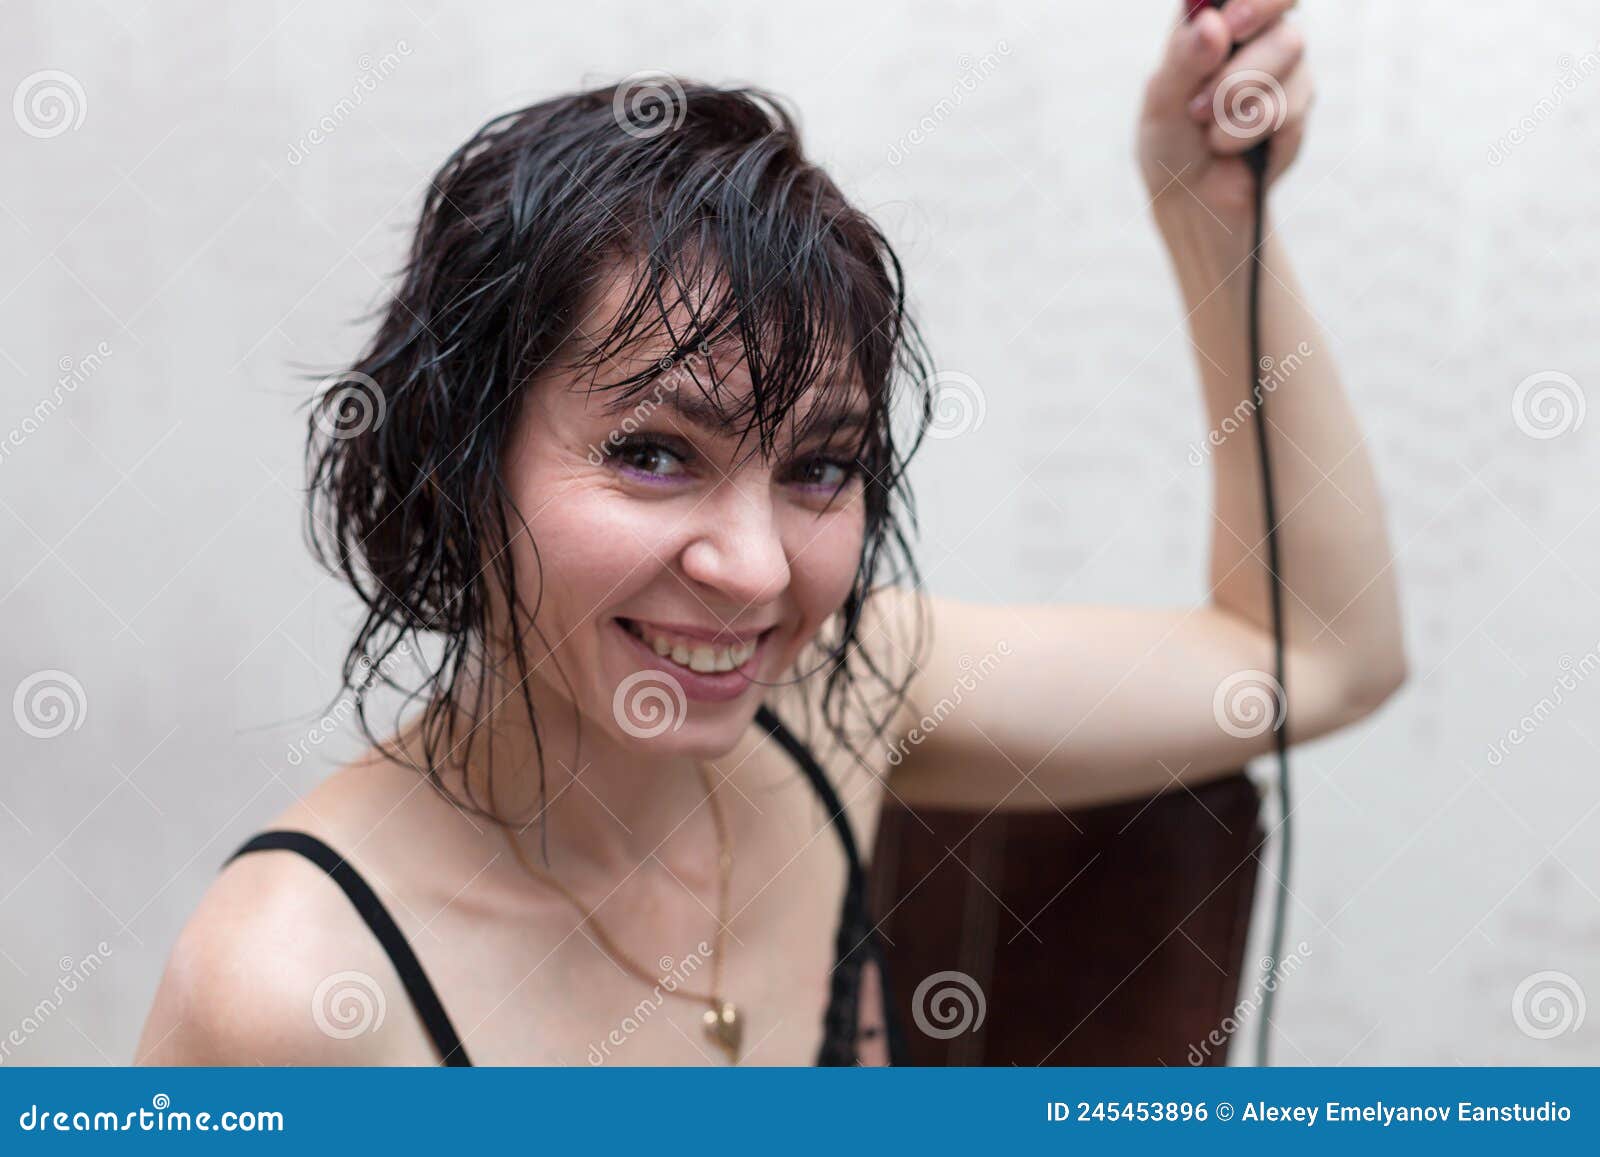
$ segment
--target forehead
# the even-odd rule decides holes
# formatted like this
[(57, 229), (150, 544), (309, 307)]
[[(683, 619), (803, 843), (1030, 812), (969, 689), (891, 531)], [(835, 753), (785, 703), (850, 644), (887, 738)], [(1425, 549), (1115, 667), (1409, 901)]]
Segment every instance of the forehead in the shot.
[(868, 426), (873, 400), (853, 358), (848, 334), (807, 331), (803, 358), (795, 358), (793, 334), (782, 356), (772, 357), (772, 345), (781, 343), (770, 319), (728, 312), (716, 299), (716, 284), (676, 284), (665, 290), (646, 281), (637, 263), (610, 262), (585, 297), (569, 338), (566, 361), (576, 372), (570, 384), (601, 414), (617, 414), (648, 403), (707, 431), (740, 436), (756, 431), (767, 444), (785, 427), (791, 437)]

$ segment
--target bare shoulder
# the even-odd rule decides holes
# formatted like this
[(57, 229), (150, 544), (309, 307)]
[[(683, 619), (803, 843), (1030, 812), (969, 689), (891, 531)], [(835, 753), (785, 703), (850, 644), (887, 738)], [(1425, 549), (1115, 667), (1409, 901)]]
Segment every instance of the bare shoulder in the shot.
[[(391, 962), (340, 887), (324, 870), (297, 852), (265, 849), (237, 858), (220, 871), (173, 945), (138, 1047), (135, 1063), (162, 1065), (373, 1065), (430, 1062), (428, 1045), (412, 1018), (392, 1006), (405, 995)], [(373, 884), (374, 865), (362, 861), (363, 838), (386, 795), (401, 788), (402, 768), (384, 768), (368, 757), (340, 769), (266, 826), (307, 832), (326, 842)]]

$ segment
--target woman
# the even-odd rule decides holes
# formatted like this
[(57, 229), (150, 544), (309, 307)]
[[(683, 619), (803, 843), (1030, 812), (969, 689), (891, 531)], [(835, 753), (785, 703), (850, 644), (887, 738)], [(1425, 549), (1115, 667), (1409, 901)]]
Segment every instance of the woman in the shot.
[[(874, 829), (885, 792), (919, 806), (1066, 808), (1200, 782), (1271, 748), (1271, 728), (1229, 726), (1214, 705), (1225, 689), (1273, 665), (1256, 468), (1249, 436), (1208, 439), (1215, 480), (1211, 601), (1177, 610), (967, 605), (922, 594), (907, 549), (906, 461), (934, 412), (923, 345), (904, 311), (898, 264), (879, 232), (803, 157), (788, 117), (758, 93), (670, 84), (647, 110), (620, 88), (558, 98), (492, 122), (447, 161), (431, 186), (404, 281), (365, 357), (324, 391), (313, 428), (313, 539), (367, 608), (344, 674), (362, 722), (370, 682), (413, 690), (419, 707), (396, 733), (289, 808), (223, 870), (176, 945), (139, 1048), (141, 1062), (210, 1064), (883, 1063), (877, 942), (850, 856)], [(1245, 345), (1251, 178), (1239, 154), (1274, 127), (1270, 181), (1295, 159), (1311, 91), (1288, 0), (1236, 0), (1176, 28), (1147, 90), (1138, 155), (1183, 294), (1213, 430), (1229, 430), (1250, 405)], [(1401, 684), (1405, 668), (1389, 544), (1361, 435), (1277, 239), (1268, 239), (1261, 311), (1266, 350), (1310, 350), (1274, 398), (1282, 561), (1296, 743), (1360, 720)], [(1243, 128), (1226, 89), (1251, 79), (1280, 100)]]

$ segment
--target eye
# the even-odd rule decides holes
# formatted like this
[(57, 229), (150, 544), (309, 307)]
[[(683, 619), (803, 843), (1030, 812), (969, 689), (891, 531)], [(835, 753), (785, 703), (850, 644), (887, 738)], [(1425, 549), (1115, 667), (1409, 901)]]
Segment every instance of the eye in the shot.
[(684, 455), (660, 440), (630, 435), (607, 449), (607, 457), (629, 473), (655, 479), (664, 479), (682, 476), (686, 472)]
[(794, 471), (794, 482), (802, 488), (819, 492), (834, 492), (845, 486), (859, 475), (861, 466), (853, 460), (841, 457), (817, 456), (799, 462)]

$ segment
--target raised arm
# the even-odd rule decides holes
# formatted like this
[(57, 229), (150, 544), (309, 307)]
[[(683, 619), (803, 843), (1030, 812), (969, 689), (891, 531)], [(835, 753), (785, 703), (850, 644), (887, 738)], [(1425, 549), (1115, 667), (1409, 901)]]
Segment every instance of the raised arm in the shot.
[[(1251, 0), (1248, 15), (1236, 2), (1175, 30), (1147, 93), (1138, 149), (1156, 223), (1171, 256), (1202, 383), (1209, 425), (1190, 458), (1212, 472), (1210, 598), (1198, 606), (1168, 610), (1087, 606), (980, 606), (930, 599), (931, 652), (916, 676), (891, 758), (891, 787), (907, 801), (958, 806), (1064, 806), (1146, 794), (1214, 776), (1270, 749), (1282, 692), (1272, 680), (1273, 650), (1252, 376), (1268, 397), (1284, 607), (1290, 742), (1304, 741), (1351, 723), (1378, 707), (1404, 680), (1406, 668), (1392, 556), (1377, 485), (1353, 407), (1341, 388), (1331, 343), (1307, 305), (1268, 215), (1261, 300), (1262, 366), (1250, 367), (1247, 338), (1252, 176), (1239, 156), (1274, 124), (1269, 181), (1292, 163), (1302, 138), (1311, 91), (1299, 30), (1281, 20), (1293, 0)], [(885, 635), (903, 638), (914, 609), (906, 591), (884, 591), (878, 609)], [(1268, 106), (1254, 106), (1243, 88), (1267, 95)]]

